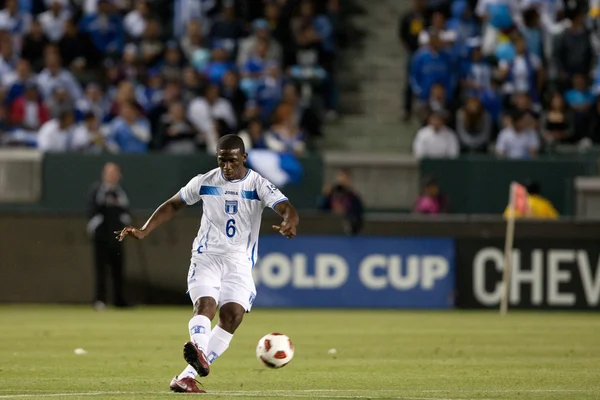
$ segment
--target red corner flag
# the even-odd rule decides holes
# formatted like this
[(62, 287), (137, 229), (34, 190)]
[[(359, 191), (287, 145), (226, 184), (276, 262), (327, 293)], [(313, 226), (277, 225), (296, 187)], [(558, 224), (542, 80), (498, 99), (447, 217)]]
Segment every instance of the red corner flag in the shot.
[(511, 209), (514, 210), (517, 215), (525, 216), (529, 214), (530, 210), (529, 208), (528, 193), (526, 188), (522, 185), (518, 183), (514, 182), (511, 185)]

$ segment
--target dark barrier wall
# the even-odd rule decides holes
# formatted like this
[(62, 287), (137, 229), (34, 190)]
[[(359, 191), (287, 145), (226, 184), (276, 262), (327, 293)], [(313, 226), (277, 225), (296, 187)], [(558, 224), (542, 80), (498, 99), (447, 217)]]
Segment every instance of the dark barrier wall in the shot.
[[(186, 156), (180, 155), (176, 156), (161, 154), (135, 155), (91, 155), (69, 154), (45, 154), (44, 159), (42, 197), (42, 201), (39, 205), (5, 206), (0, 208), (5, 210), (16, 209), (55, 212), (85, 212), (88, 191), (92, 182), (99, 179), (102, 166), (106, 161), (114, 161), (121, 166), (124, 178), (122, 183), (129, 195), (131, 204), (137, 209), (153, 209), (175, 193), (193, 177), (217, 167), (216, 159), (213, 155), (202, 154)], [(298, 185), (289, 185), (282, 190), (292, 199), (299, 208), (314, 208), (322, 187), (323, 162), (320, 156), (307, 156), (300, 160), (304, 170), (303, 182)]]
[[(395, 292), (398, 296), (388, 306), (411, 307), (447, 307), (455, 301), (441, 297), (423, 298), (434, 295), (429, 289), (436, 288), (435, 296), (447, 295), (447, 285), (453, 278), (449, 273), (453, 268), (457, 271), (458, 289), (455, 303), (461, 307), (495, 306), (497, 302), (498, 256), (501, 252), (505, 227), (501, 219), (456, 218), (451, 220), (409, 217), (395, 220), (385, 217), (366, 221), (364, 237), (344, 240), (342, 221), (335, 217), (303, 213), (298, 240), (286, 240), (283, 246), (278, 236), (269, 237), (271, 224), (280, 220), (272, 211), (266, 211), (262, 227), (261, 256), (277, 253), (284, 255), (276, 262), (293, 263), (295, 268), (306, 260), (305, 271), (286, 280), (275, 277), (273, 257), (267, 273), (258, 262), (259, 280), (265, 295), (260, 301), (261, 305), (290, 305), (289, 301), (318, 289), (329, 293), (319, 293), (324, 302), (327, 297), (342, 302), (341, 293), (332, 294), (333, 288), (309, 286), (318, 268), (322, 268), (320, 282), (326, 286), (333, 281), (332, 260), (347, 267), (348, 277), (343, 283), (343, 296), (374, 296), (371, 300), (352, 299), (347, 305), (367, 307), (383, 306)], [(0, 302), (86, 302), (91, 300), (92, 284), (91, 248), (85, 233), (86, 218), (72, 216), (12, 215), (0, 214)], [(512, 306), (597, 308), (600, 292), (600, 273), (598, 269), (598, 251), (594, 242), (600, 235), (600, 222), (518, 222), (516, 233), (516, 243), (519, 250), (518, 276), (519, 297), (512, 300)], [(192, 241), (198, 229), (199, 215), (187, 212), (140, 242), (130, 241), (125, 245), (130, 301), (152, 303), (186, 303), (186, 280)], [(415, 285), (409, 284), (407, 267), (401, 269), (397, 263), (409, 262), (410, 256), (418, 257), (419, 276)], [(318, 254), (326, 254), (327, 268), (317, 266)], [(314, 235), (329, 235), (335, 238), (310, 238)], [(386, 236), (386, 240), (380, 242), (373, 236)], [(286, 303), (276, 296), (288, 296)], [(454, 245), (454, 264), (450, 254)], [(138, 225), (145, 218), (137, 218)], [(445, 238), (440, 242), (431, 238)]]
[(508, 190), (510, 182), (514, 180), (522, 182), (527, 179), (534, 179), (541, 184), (542, 194), (550, 199), (562, 215), (573, 215), (573, 182), (575, 177), (593, 175), (596, 170), (596, 158), (592, 157), (572, 159), (564, 158), (556, 159), (550, 158), (522, 161), (499, 160), (495, 158), (474, 156), (456, 160), (422, 160), (420, 168), (421, 176), (433, 175), (438, 178), (442, 189), (448, 196), (452, 213), (461, 213), (498, 214), (504, 212), (508, 199)]

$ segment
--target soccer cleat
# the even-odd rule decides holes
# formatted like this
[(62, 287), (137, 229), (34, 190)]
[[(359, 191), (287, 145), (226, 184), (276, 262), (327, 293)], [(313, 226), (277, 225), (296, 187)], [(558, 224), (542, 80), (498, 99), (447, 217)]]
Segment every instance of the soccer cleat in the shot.
[(172, 380), (169, 386), (171, 391), (178, 393), (206, 393), (206, 391), (198, 388), (197, 383), (193, 378), (187, 377), (179, 379), (176, 375)]
[(194, 343), (190, 341), (184, 345), (184, 358), (187, 363), (195, 369), (199, 376), (204, 377), (210, 374), (210, 365), (203, 351), (198, 348)]

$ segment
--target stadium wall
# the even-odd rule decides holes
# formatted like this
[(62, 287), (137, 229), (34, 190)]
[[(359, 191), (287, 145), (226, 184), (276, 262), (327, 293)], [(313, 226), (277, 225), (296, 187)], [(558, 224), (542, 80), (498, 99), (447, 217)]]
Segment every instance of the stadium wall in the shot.
[[(290, 307), (473, 308), (496, 307), (498, 302), (501, 259), (505, 226), (501, 219), (457, 216), (449, 218), (375, 217), (367, 219), (363, 236), (351, 238), (343, 236), (343, 221), (335, 216), (304, 213), (300, 227), (301, 236), (294, 240), (285, 240), (276, 235), (269, 235), (271, 224), (279, 219), (270, 211), (264, 218), (259, 260), (255, 268), (259, 293), (255, 304), (265, 307)], [(50, 302), (83, 303), (91, 301), (93, 284), (92, 250), (85, 232), (86, 218), (70, 215), (0, 214), (0, 302)], [(600, 222), (559, 221), (555, 222), (519, 222), (517, 226), (511, 306), (516, 308), (599, 309), (600, 293), (600, 250), (594, 240), (600, 233)], [(129, 241), (125, 247), (129, 300), (136, 303), (187, 304), (186, 279), (192, 241), (199, 224), (198, 213), (186, 212), (142, 242)]]

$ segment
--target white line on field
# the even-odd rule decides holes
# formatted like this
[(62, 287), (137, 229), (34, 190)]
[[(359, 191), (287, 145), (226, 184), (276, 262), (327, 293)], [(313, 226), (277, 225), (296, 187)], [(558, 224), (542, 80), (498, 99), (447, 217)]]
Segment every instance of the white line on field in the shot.
[[(600, 393), (600, 390), (582, 389), (517, 389), (447, 390), (438, 389), (424, 390), (414, 390), (406, 389), (402, 390), (384, 389), (371, 390), (367, 389), (354, 390), (350, 389), (308, 389), (304, 390), (259, 390), (237, 391), (210, 391), (206, 395), (241, 397), (269, 397), (292, 398), (321, 398), (344, 399), (378, 399), (413, 400), (459, 400), (455, 398), (402, 396), (401, 392), (428, 394), (442, 393), (446, 394), (467, 393), (485, 393), (490, 394), (513, 393)], [(79, 392), (53, 393), (18, 394), (8, 394), (0, 395), (0, 399), (39, 398), (115, 395), (135, 395), (168, 394), (167, 390), (159, 392), (101, 391)], [(479, 400), (490, 400), (480, 398)]]
[[(360, 396), (356, 395), (337, 395), (333, 394), (329, 395), (323, 394), (327, 392), (333, 393), (338, 392), (352, 392), (352, 390), (326, 390), (320, 395), (309, 392), (295, 391), (284, 392), (280, 391), (253, 391), (249, 392), (221, 391), (208, 392), (206, 395), (240, 397), (269, 397), (292, 398), (312, 398), (335, 399), (382, 399), (405, 400), (460, 400), (456, 399), (435, 397), (436, 398), (428, 397), (385, 396), (386, 397), (369, 395)], [(98, 391), (93, 392), (65, 393), (48, 393), (28, 394), (0, 395), (0, 399), (31, 398), (77, 396), (122, 395), (132, 395), (169, 394), (169, 391), (159, 392), (138, 392), (108, 391), (104, 392)], [(492, 400), (490, 399), (477, 399), (480, 400)]]

